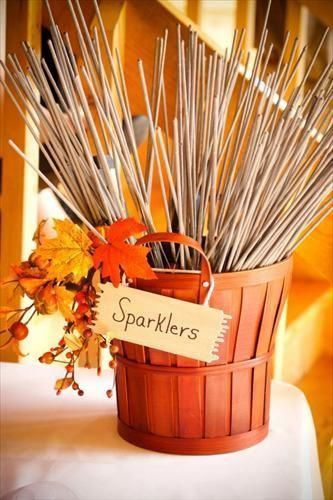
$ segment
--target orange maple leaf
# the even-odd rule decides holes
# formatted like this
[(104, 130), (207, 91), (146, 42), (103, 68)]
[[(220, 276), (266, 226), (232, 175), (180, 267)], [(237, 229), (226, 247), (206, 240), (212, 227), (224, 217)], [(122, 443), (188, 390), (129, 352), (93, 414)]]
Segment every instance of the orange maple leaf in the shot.
[(102, 267), (101, 274), (103, 278), (109, 278), (115, 287), (119, 287), (122, 269), (128, 278), (156, 279), (156, 275), (151, 268), (147, 260), (147, 255), (151, 249), (141, 246), (135, 246), (124, 242), (129, 238), (146, 230), (145, 226), (139, 223), (132, 218), (126, 218), (118, 221), (111, 225), (103, 228), (99, 228), (99, 230), (103, 229), (104, 236), (109, 243), (104, 244), (95, 240), (93, 245), (97, 247), (93, 256), (94, 266), (96, 269)]
[(48, 281), (48, 280), (44, 278), (38, 279), (40, 278), (27, 278), (23, 277), (25, 278), (20, 278), (18, 281), (24, 292), (29, 298), (34, 298), (34, 297), (40, 288), (41, 286), (45, 285)]
[(12, 275), (16, 275), (8, 278), (8, 283), (15, 283), (19, 285), (19, 289), (30, 298), (34, 298), (39, 289), (49, 281), (46, 277), (47, 272), (46, 269), (40, 269), (35, 265), (28, 261), (24, 261), (19, 265), (12, 265)]

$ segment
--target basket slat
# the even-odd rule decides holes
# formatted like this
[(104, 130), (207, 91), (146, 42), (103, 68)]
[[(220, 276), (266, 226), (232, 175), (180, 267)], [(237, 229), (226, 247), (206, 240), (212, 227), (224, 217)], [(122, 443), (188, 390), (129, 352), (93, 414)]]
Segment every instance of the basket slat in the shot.
[(148, 403), (147, 392), (146, 375), (128, 367), (127, 370), (127, 384), (129, 408), (129, 417), (130, 425), (135, 427), (139, 430), (146, 432), (149, 432), (148, 417)]
[(264, 420), (265, 425), (269, 420), (270, 400), (271, 385), (272, 369), (272, 360), (269, 360), (268, 364), (267, 362), (266, 377), (265, 398)]
[[(267, 287), (266, 283), (253, 286), (244, 287), (242, 291), (242, 303), (236, 344), (234, 358), (235, 362), (253, 358), (254, 357), (264, 310), (265, 300)], [(251, 427), (253, 368), (248, 368), (232, 374), (232, 413), (231, 434), (236, 434), (249, 431)]]
[(214, 376), (214, 375), (206, 377), (205, 410), (205, 432), (204, 436), (207, 438), (212, 438), (220, 436), (225, 436), (230, 434), (231, 418), (231, 373), (225, 373), (225, 374)]
[(123, 342), (123, 348), (126, 359), (127, 358), (134, 361), (136, 360), (136, 344), (129, 342)]
[[(185, 376), (178, 378), (178, 393), (179, 415), (179, 437), (192, 438), (202, 437), (203, 433), (204, 396), (204, 381), (203, 377), (191, 377)], [(174, 298), (188, 301), (189, 302), (196, 303), (198, 299), (198, 293), (196, 289), (184, 290), (175, 289), (173, 294)], [(176, 364), (180, 367), (199, 367), (203, 364), (200, 361), (177, 355), (176, 358)], [(191, 398), (187, 396), (192, 393), (195, 396)]]
[[(172, 378), (159, 375), (152, 375), (148, 380), (148, 395), (149, 417), (149, 432), (163, 436), (176, 436), (177, 428), (174, 417), (175, 413), (173, 393), (173, 382)], [(164, 404), (160, 404), (162, 400)]]
[(145, 347), (140, 345), (135, 345), (135, 360), (139, 363), (146, 363), (146, 358)]
[[(259, 356), (269, 351), (271, 337), (279, 304), (280, 304), (283, 292), (284, 280), (275, 280), (268, 284), (263, 316), (256, 351), (256, 356)], [(255, 366), (253, 376), (252, 412), (251, 429), (259, 428), (264, 422), (264, 408), (266, 381), (266, 372), (267, 364)]]
[(185, 376), (178, 376), (178, 401), (179, 423), (179, 437), (184, 438), (199, 438), (203, 436), (204, 395), (204, 378), (201, 376)]
[(267, 286), (266, 284), (261, 284), (256, 286), (244, 287), (242, 293), (242, 298), (241, 313), (238, 328), (237, 339), (233, 361), (241, 361), (254, 357), (261, 323), (263, 316), (265, 301)]
[[(231, 289), (231, 303), (230, 314), (232, 317), (228, 331), (226, 336), (227, 342), (227, 357), (228, 363), (233, 361), (234, 357), (236, 343), (238, 331), (238, 327), (241, 313), (242, 301), (242, 288)], [(225, 309), (224, 302), (220, 302), (220, 308), (222, 303)], [(218, 295), (215, 300), (218, 301)], [(224, 310), (229, 313), (227, 309)]]
[(120, 364), (118, 364), (117, 369), (116, 375), (117, 389), (117, 398), (118, 412), (119, 416), (123, 422), (129, 425), (130, 421), (129, 416), (129, 409), (128, 394), (126, 376), (126, 368)]
[(270, 350), (274, 348), (275, 343), (275, 339), (280, 320), (285, 306), (291, 283), (292, 275), (290, 270), (290, 273), (286, 274), (284, 277), (283, 291), (282, 293), (280, 302), (276, 316), (271, 338), (270, 343)]

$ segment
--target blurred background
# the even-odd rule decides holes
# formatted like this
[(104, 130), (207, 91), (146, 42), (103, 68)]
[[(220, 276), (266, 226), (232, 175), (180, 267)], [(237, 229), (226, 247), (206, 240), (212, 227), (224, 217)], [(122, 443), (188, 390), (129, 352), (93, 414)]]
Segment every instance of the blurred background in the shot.
[[(319, 455), (326, 498), (332, 498), (333, 436), (333, 341), (332, 336), (333, 218), (329, 217), (321, 223), (310, 237), (300, 246), (295, 255), (292, 289), (280, 328), (275, 357), (274, 377), (297, 385), (305, 394), (311, 406), (317, 431)], [(134, 114), (140, 114), (144, 108), (135, 83), (137, 78), (135, 62), (138, 56), (143, 59), (147, 68), (151, 72), (154, 40), (167, 27), (174, 29), (177, 22), (185, 26), (191, 25), (197, 28), (200, 36), (212, 48), (222, 51), (231, 46), (234, 29), (246, 28), (245, 49), (250, 50), (252, 61), (255, 55), (268, 0), (111, 0), (98, 0), (107, 27), (110, 44), (119, 48), (123, 59)], [(0, 184), (1, 278), (7, 276), (11, 264), (27, 258), (32, 248), (32, 236), (39, 218), (63, 216), (62, 208), (28, 168), (7, 145), (11, 137), (35, 163), (43, 167), (38, 148), (8, 98), (0, 87)], [(307, 57), (295, 76), (295, 85), (301, 81), (306, 67), (325, 28), (333, 25), (333, 2), (329, 0), (273, 0), (268, 25), (270, 40), (275, 47), (270, 60), (270, 70), (277, 64), (285, 32), (290, 30), (292, 37), (298, 37), (301, 46), (308, 45)], [(42, 0), (0, 0), (0, 58), (4, 60), (6, 52), (16, 52), (21, 57), (20, 40), (27, 40), (45, 57), (49, 21)], [(56, 316), (39, 318), (34, 322), (33, 331), (22, 348), (31, 355), (21, 360), (9, 351), (1, 352), (1, 359), (7, 361), (33, 363), (52, 344), (56, 343), (61, 331), (62, 319)], [(321, 71), (333, 56), (333, 34), (331, 30), (310, 75), (309, 86), (314, 85)], [(65, 0), (51, 0), (51, 5), (56, 19), (63, 31), (74, 32)], [(92, 0), (82, 0), (82, 8), (90, 27), (95, 23)], [(166, 88), (171, 85), (175, 56), (172, 45), (169, 49), (170, 65), (166, 67)], [(17, 303), (21, 299), (10, 297), (5, 289), (1, 289), (1, 305)]]

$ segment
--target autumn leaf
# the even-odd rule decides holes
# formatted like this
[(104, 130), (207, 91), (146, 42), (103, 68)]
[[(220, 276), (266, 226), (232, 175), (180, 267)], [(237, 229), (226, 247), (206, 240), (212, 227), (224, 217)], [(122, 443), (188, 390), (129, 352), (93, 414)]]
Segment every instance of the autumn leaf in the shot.
[(29, 261), (25, 261), (18, 265), (13, 265), (12, 268), (17, 278), (32, 278), (41, 279), (46, 277), (47, 272), (45, 269), (41, 269), (37, 266), (33, 265), (31, 265)]
[(54, 286), (57, 302), (58, 308), (61, 313), (67, 321), (73, 321), (74, 317), (72, 309), (71, 309), (74, 298), (74, 292), (68, 290), (63, 286)]
[(8, 314), (14, 311), (15, 310), (10, 307), (4, 306), (0, 307), (0, 316), (7, 316), (7, 314)]
[(23, 312), (23, 309), (17, 309), (6, 306), (2, 306), (1, 308), (0, 306), (0, 319), (3, 320), (3, 324), (7, 326), (9, 322), (11, 322), (14, 317)]
[[(105, 240), (106, 238), (109, 242), (113, 239), (115, 239), (123, 241), (134, 235), (139, 234), (147, 230), (144, 224), (138, 222), (133, 218), (128, 218), (126, 219), (121, 219), (117, 221), (110, 226), (98, 226), (96, 229), (101, 235)], [(92, 245), (96, 248), (103, 244), (103, 242), (94, 232), (88, 232), (89, 236), (92, 241)]]
[(55, 313), (58, 309), (57, 298), (54, 290), (55, 286), (50, 282), (45, 286), (40, 288), (35, 295), (34, 300), (34, 306), (36, 310), (39, 314), (47, 315)]
[(29, 353), (23, 353), (20, 349), (19, 347), (19, 343), (14, 341), (12, 345), (12, 348), (15, 354), (19, 357), (25, 357), (29, 356)]
[(95, 240), (94, 245), (98, 244), (93, 257), (94, 266), (97, 270), (101, 266), (101, 272), (102, 278), (109, 278), (115, 287), (119, 286), (121, 277), (120, 273), (121, 269), (125, 272), (126, 276), (130, 278), (155, 279), (157, 277), (149, 265), (147, 259), (147, 255), (151, 249), (141, 246), (136, 246), (126, 243), (125, 240), (133, 236), (146, 230), (145, 226), (139, 223), (132, 218), (128, 218), (116, 222), (110, 226), (104, 228), (104, 233), (108, 243), (106, 244), (99, 244)]
[(146, 231), (147, 229), (145, 225), (136, 221), (134, 218), (129, 218), (125, 219), (121, 219), (106, 228), (105, 233), (105, 238), (111, 243), (114, 241), (123, 241), (127, 239), (132, 236), (139, 234)]
[(55, 390), (63, 390), (68, 388), (72, 385), (73, 381), (73, 378), (69, 377), (67, 378), (65, 378), (56, 380), (55, 386)]
[(87, 328), (87, 321), (84, 319), (76, 319), (75, 322), (75, 331), (76, 329), (79, 333), (83, 334), (83, 333)]
[(33, 236), (33, 240), (36, 244), (38, 246), (42, 244), (45, 239), (45, 235), (43, 231), (45, 224), (46, 226), (47, 221), (48, 220), (44, 219), (43, 220), (39, 222), (38, 226)]
[(34, 301), (34, 305), (38, 313), (47, 315), (52, 314), (58, 310), (60, 311), (67, 321), (74, 321), (74, 316), (71, 308), (73, 303), (75, 294), (73, 291), (67, 290), (65, 286), (56, 285), (50, 282), (46, 286), (39, 289), (35, 296)]
[(68, 220), (55, 220), (55, 229), (57, 233), (57, 237), (52, 239), (46, 240), (37, 248), (35, 253), (43, 259), (52, 261), (50, 265), (47, 269), (47, 275), (49, 279), (56, 279), (60, 281), (70, 276), (72, 281), (77, 282), (88, 273), (89, 269), (93, 267), (92, 255), (88, 252), (91, 245), (91, 241), (81, 228), (77, 225)]
[(41, 269), (39, 268), (29, 261), (25, 261), (18, 265), (13, 265), (12, 270), (16, 277), (11, 280), (12, 283), (17, 283), (20, 287), (24, 294), (28, 295), (29, 298), (34, 298), (39, 289), (49, 281), (46, 277), (47, 272), (46, 269)]
[(73, 333), (69, 333), (64, 336), (65, 345), (66, 343), (67, 347), (73, 351), (78, 350), (76, 349), (81, 349), (83, 344), (82, 343), (81, 339), (78, 337)]
[(27, 294), (29, 298), (33, 298), (41, 286), (45, 285), (48, 281), (47, 279), (31, 278), (22, 278), (18, 280), (19, 284), (22, 288), (23, 289), (25, 294)]
[(2, 306), (1, 308), (0, 306), (0, 318), (5, 317), (5, 318), (11, 313), (15, 312), (16, 310), (6, 306)]

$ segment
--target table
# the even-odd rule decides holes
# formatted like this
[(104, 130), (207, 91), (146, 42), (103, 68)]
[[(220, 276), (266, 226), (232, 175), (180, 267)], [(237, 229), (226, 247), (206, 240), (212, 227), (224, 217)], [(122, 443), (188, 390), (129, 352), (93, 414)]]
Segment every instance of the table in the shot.
[[(82, 370), (79, 375), (80, 383), (85, 389), (85, 396), (79, 398), (70, 388), (57, 398), (53, 389), (55, 379), (62, 376), (62, 367), (0, 363), (1, 392), (1, 494), (38, 481), (50, 481), (70, 489), (75, 499), (83, 500), (322, 500), (323, 496), (312, 416), (304, 394), (293, 386), (280, 382), (273, 381), (270, 431), (266, 440), (251, 448), (239, 452), (222, 455), (206, 456), (180, 456), (156, 453), (138, 448), (124, 441), (117, 435), (115, 398), (107, 399), (104, 392), (111, 384), (111, 373), (107, 372), (98, 378), (94, 371)], [(41, 500), (66, 500), (64, 494), (37, 497)], [(18, 496), (17, 498), (35, 498), (31, 496)]]

